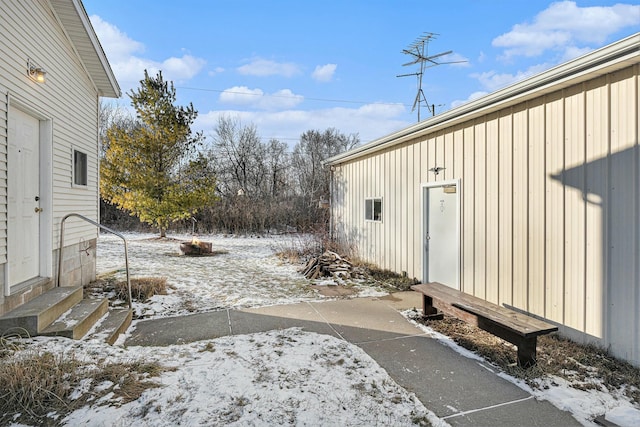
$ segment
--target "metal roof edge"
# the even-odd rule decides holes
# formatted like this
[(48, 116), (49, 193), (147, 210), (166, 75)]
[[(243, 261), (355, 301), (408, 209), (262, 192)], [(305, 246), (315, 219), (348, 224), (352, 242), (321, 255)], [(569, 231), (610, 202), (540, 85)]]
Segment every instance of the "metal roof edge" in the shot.
[(556, 66), (548, 70), (472, 101), (438, 115), (385, 136), (364, 145), (325, 160), (324, 165), (334, 165), (355, 159), (361, 156), (373, 153), (434, 131), (441, 125), (477, 114), (484, 113), (491, 107), (508, 101), (523, 98), (535, 91), (554, 86), (564, 81), (573, 80), (590, 73), (616, 64), (630, 62), (633, 58), (640, 57), (640, 32), (639, 32), (579, 57)]

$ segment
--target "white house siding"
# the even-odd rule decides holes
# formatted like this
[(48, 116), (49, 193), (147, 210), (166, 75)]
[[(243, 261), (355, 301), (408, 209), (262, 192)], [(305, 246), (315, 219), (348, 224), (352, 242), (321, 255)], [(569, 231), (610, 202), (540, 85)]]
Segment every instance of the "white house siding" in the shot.
[[(6, 243), (7, 235), (7, 196), (7, 146), (8, 124), (7, 120), (8, 110), (8, 90), (0, 84), (0, 266), (3, 266), (7, 261), (7, 247)], [(4, 277), (4, 267), (0, 268), (0, 277)]]
[[(5, 85), (9, 86), (11, 96), (50, 117), (53, 123), (53, 207), (54, 241), (58, 240), (59, 221), (66, 213), (75, 212), (97, 219), (96, 187), (97, 179), (97, 131), (98, 97), (97, 92), (62, 29), (45, 1), (24, 2), (17, 0), (4, 0), (5, 7), (9, 7), (14, 13), (0, 17), (3, 33), (12, 35), (0, 39), (0, 50), (3, 54), (0, 60), (0, 69)], [(86, 152), (89, 160), (88, 171), (88, 184), (86, 188), (71, 188), (72, 161), (71, 154), (72, 146)], [(97, 235), (95, 227), (80, 223), (67, 226), (65, 239), (71, 242)], [(26, 77), (26, 58), (31, 58), (47, 71), (47, 82), (38, 86)]]
[[(618, 71), (584, 77), (576, 84), (565, 84), (561, 89), (546, 87), (536, 95), (510, 101), (467, 120), (468, 114), (431, 126), (411, 130), (397, 136), (409, 142), (393, 143), (393, 135), (383, 142), (388, 144), (330, 160), (334, 176), (332, 204), (334, 233), (340, 239), (350, 238), (366, 261), (422, 280), (423, 249), (421, 185), (439, 181), (460, 180), (461, 201), (460, 286), (464, 292), (553, 321), (569, 336), (608, 347), (615, 355), (640, 365), (640, 147), (638, 141), (638, 120), (640, 113), (639, 67), (637, 57)], [(383, 222), (365, 222), (363, 200), (369, 197), (383, 197)], [(447, 168), (437, 176), (427, 170), (437, 165)]]
[[(6, 161), (7, 145), (6, 136), (7, 96), (9, 105), (34, 112), (42, 121), (41, 132), (48, 133), (52, 145), (45, 164), (41, 164), (41, 172), (49, 175), (47, 188), (41, 189), (45, 210), (42, 215), (48, 215), (48, 233), (42, 236), (52, 248), (51, 264), (47, 269), (51, 276), (57, 272), (57, 259), (56, 250), (59, 243), (59, 231), (61, 218), (72, 211), (98, 221), (98, 147), (97, 143), (98, 103), (98, 90), (62, 27), (57, 17), (46, 0), (3, 0), (0, 18), (0, 85), (2, 89), (0, 104), (0, 262), (6, 262)], [(81, 249), (89, 245), (95, 248), (96, 227), (77, 220), (69, 220), (65, 226), (65, 244)], [(72, 183), (73, 147), (87, 154), (88, 164), (88, 186), (75, 188)], [(46, 83), (38, 84), (29, 79), (26, 71), (28, 58), (46, 70)], [(96, 269), (85, 266), (75, 275), (86, 276)], [(65, 272), (75, 263), (86, 264), (86, 260), (65, 263)], [(79, 258), (80, 251), (73, 249), (75, 256)], [(66, 282), (78, 283), (75, 277)], [(91, 265), (96, 252), (91, 252)]]

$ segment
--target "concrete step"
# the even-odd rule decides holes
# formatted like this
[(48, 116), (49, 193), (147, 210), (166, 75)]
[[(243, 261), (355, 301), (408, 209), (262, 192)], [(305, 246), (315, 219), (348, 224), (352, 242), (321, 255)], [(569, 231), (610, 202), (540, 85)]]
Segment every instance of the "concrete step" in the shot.
[(0, 317), (0, 334), (11, 332), (32, 336), (37, 335), (48, 326), (57, 318), (67, 311), (78, 302), (82, 300), (83, 295), (83, 291), (82, 287), (56, 287), (22, 305)]
[(90, 339), (103, 341), (111, 345), (115, 343), (120, 334), (124, 333), (130, 325), (132, 320), (132, 310), (128, 309), (110, 309), (108, 313), (103, 318), (87, 338)]
[(40, 332), (40, 335), (59, 336), (75, 339), (79, 339), (83, 337), (95, 323), (107, 313), (108, 309), (108, 301), (105, 297), (104, 299), (84, 299), (79, 302), (69, 310), (63, 314), (46, 328)]

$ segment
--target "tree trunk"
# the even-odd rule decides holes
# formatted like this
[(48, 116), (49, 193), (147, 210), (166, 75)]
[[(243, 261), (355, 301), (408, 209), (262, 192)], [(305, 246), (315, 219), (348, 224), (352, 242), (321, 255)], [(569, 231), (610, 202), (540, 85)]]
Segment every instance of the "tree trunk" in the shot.
[(166, 236), (166, 229), (162, 227), (160, 227), (159, 230), (160, 234), (160, 238), (165, 238)]

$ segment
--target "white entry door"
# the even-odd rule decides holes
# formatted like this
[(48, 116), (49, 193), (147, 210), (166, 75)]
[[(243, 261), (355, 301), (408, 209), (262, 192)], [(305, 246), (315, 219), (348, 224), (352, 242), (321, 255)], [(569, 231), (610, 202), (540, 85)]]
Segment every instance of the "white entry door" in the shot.
[(458, 221), (458, 197), (457, 193), (458, 187), (455, 183), (445, 186), (425, 187), (424, 191), (425, 215), (425, 282), (438, 282), (454, 288), (459, 289), (459, 244)]
[(39, 146), (40, 142), (39, 123), (38, 119), (18, 109), (10, 108), (8, 116), (8, 252), (9, 269), (8, 273), (9, 287), (39, 276), (40, 257), (39, 194), (40, 171), (39, 165), (40, 153)]

